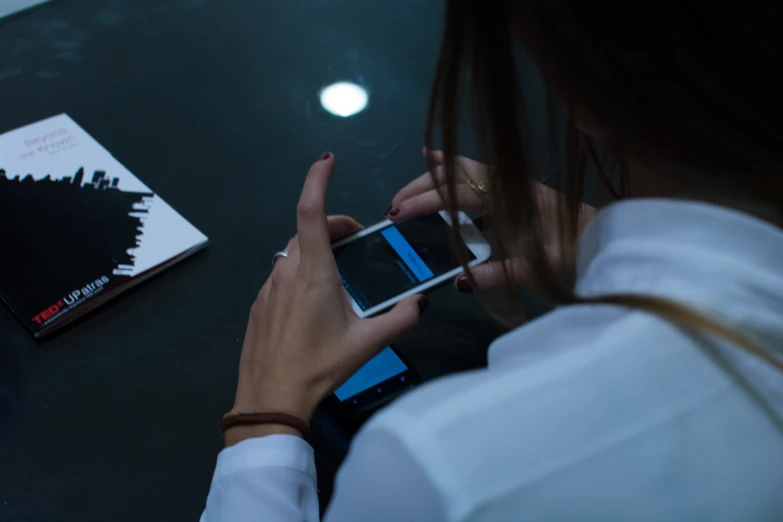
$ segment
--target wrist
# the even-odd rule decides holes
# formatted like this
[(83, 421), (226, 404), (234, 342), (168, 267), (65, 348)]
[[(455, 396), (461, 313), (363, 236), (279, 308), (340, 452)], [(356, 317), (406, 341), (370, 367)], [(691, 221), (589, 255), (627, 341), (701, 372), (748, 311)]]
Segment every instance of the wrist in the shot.
[(229, 428), (225, 431), (224, 438), (225, 446), (228, 447), (248, 439), (262, 437), (270, 435), (282, 434), (303, 437), (302, 433), (293, 427), (281, 424), (270, 424), (244, 425), (240, 425)]
[(254, 411), (268, 413), (274, 412), (287, 414), (296, 417), (309, 424), (313, 414), (319, 402), (317, 402), (298, 397), (290, 393), (286, 394), (282, 393), (278, 394), (258, 393), (238, 393), (231, 411)]

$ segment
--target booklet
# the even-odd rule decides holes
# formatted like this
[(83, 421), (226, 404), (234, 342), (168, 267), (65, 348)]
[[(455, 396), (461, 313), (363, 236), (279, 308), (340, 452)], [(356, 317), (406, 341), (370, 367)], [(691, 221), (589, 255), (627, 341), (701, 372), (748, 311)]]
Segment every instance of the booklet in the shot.
[(63, 114), (0, 135), (0, 296), (36, 338), (44, 336), (73, 321), (117, 295), (203, 248), (209, 242), (204, 235), (145, 185), (67, 115)]
[(50, 1), (48, 0), (4, 0), (0, 4), (0, 18), (25, 10), (32, 7)]

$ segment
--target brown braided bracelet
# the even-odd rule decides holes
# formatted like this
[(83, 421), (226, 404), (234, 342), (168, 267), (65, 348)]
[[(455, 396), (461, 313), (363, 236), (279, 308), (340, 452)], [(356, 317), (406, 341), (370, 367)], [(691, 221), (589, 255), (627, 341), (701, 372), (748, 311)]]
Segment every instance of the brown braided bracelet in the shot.
[(275, 412), (268, 413), (253, 411), (231, 411), (225, 414), (220, 424), (221, 431), (225, 433), (228, 429), (236, 426), (266, 424), (280, 424), (290, 427), (299, 431), (305, 440), (309, 440), (310, 430), (309, 424), (300, 418), (288, 414)]

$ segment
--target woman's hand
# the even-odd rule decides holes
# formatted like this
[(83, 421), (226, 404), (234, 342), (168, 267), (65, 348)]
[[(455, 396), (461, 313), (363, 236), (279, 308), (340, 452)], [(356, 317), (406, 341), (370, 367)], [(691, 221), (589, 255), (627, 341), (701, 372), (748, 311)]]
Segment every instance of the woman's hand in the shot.
[[(436, 165), (435, 170), (426, 172), (401, 189), (392, 200), (392, 204), (386, 213), (386, 217), (392, 221), (399, 222), (446, 209), (448, 195), (445, 189), (444, 156), (443, 151), (424, 148), (422, 152), (425, 158)], [(471, 272), (478, 286), (483, 289), (497, 288), (506, 285), (506, 272), (515, 285), (526, 284), (529, 276), (526, 263), (521, 258), (488, 262), (472, 268)], [(484, 210), (484, 202), (481, 196), (466, 183), (469, 178), (479, 183), (488, 180), (488, 167), (474, 160), (459, 156), (456, 163), (460, 179), (457, 185), (457, 209), (464, 212), (479, 212)], [(538, 201), (549, 202), (541, 207), (555, 211), (558, 201), (563, 198), (554, 190), (536, 181), (532, 181)], [(595, 214), (597, 209), (583, 203), (579, 227), (580, 231)], [(467, 277), (463, 274), (454, 279), (456, 288), (462, 292), (469, 292), (473, 290)], [(545, 222), (551, 224), (552, 230), (551, 237), (557, 238), (556, 223), (556, 216), (554, 212), (549, 216), (545, 216)], [(555, 243), (549, 246), (550, 256), (557, 257), (559, 250)], [(505, 262), (506, 270), (502, 269)]]
[[(442, 151), (423, 148), (422, 152), (425, 158), (436, 165), (435, 170), (426, 172), (402, 188), (394, 197), (391, 205), (386, 214), (387, 218), (396, 222), (412, 219), (418, 216), (434, 213), (446, 208), (444, 203), (447, 199), (444, 160), (444, 155)], [(457, 208), (464, 212), (479, 212), (483, 210), (483, 200), (467, 183), (468, 179), (478, 182), (486, 181), (488, 177), (488, 167), (474, 160), (459, 156), (456, 163), (460, 179), (457, 185)]]
[[(286, 248), (289, 257), (278, 259), (269, 278), (261, 289), (252, 308), (242, 350), (234, 410), (253, 410), (261, 412), (281, 412), (309, 421), (316, 406), (363, 364), (402, 334), (417, 324), (421, 312), (427, 305), (426, 297), (418, 295), (403, 300), (387, 313), (370, 319), (361, 319), (352, 310), (344, 291), (331, 248), (332, 241), (353, 233), (362, 227), (352, 219), (344, 216), (325, 217), (324, 206), (329, 179), (334, 167), (334, 159), (328, 152), (310, 168), (297, 209), (297, 236), (290, 240)], [(270, 433), (286, 433), (290, 429), (261, 426), (254, 430), (239, 427), (228, 429), (226, 437), (228, 445), (248, 436)]]

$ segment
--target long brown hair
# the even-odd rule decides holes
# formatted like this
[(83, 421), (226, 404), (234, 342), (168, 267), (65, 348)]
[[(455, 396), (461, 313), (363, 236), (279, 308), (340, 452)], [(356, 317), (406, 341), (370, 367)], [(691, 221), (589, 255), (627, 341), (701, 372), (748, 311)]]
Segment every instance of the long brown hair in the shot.
[[(460, 181), (456, 161), (463, 101), (468, 101), (482, 157), (490, 164), (491, 191), (488, 203), (498, 237), (495, 254), (501, 258), (523, 256), (532, 287), (559, 306), (581, 302), (611, 303), (652, 312), (683, 327), (722, 336), (783, 370), (783, 365), (758, 344), (685, 305), (660, 298), (639, 295), (607, 296), (588, 299), (577, 297), (547, 248), (548, 229), (541, 216), (557, 215), (559, 259), (574, 260), (587, 167), (592, 164), (615, 197), (629, 196), (628, 161), (676, 166), (684, 172), (701, 173), (705, 184), (734, 191), (783, 211), (783, 114), (780, 99), (783, 92), (783, 75), (776, 74), (783, 57), (778, 16), (754, 1), (732, 7), (684, 1), (659, 4), (645, 11), (637, 3), (621, 1), (594, 3), (577, 0), (446, 0), (444, 31), (428, 114), (427, 146), (433, 149), (436, 130), (441, 133), (448, 201), (456, 202), (456, 186)], [(554, 154), (564, 159), (555, 176), (562, 199), (556, 202), (537, 200), (531, 180), (536, 178), (528, 148), (524, 93), (517, 82), (517, 40), (521, 40), (545, 81), (548, 90), (549, 128)], [(577, 126), (577, 119), (600, 132), (600, 146)], [(565, 129), (560, 129), (558, 112), (565, 108)], [(463, 266), (473, 286), (477, 287), (463, 258)], [(452, 219), (456, 219), (456, 205), (449, 204)], [(565, 135), (563, 148), (557, 145), (559, 135)]]

